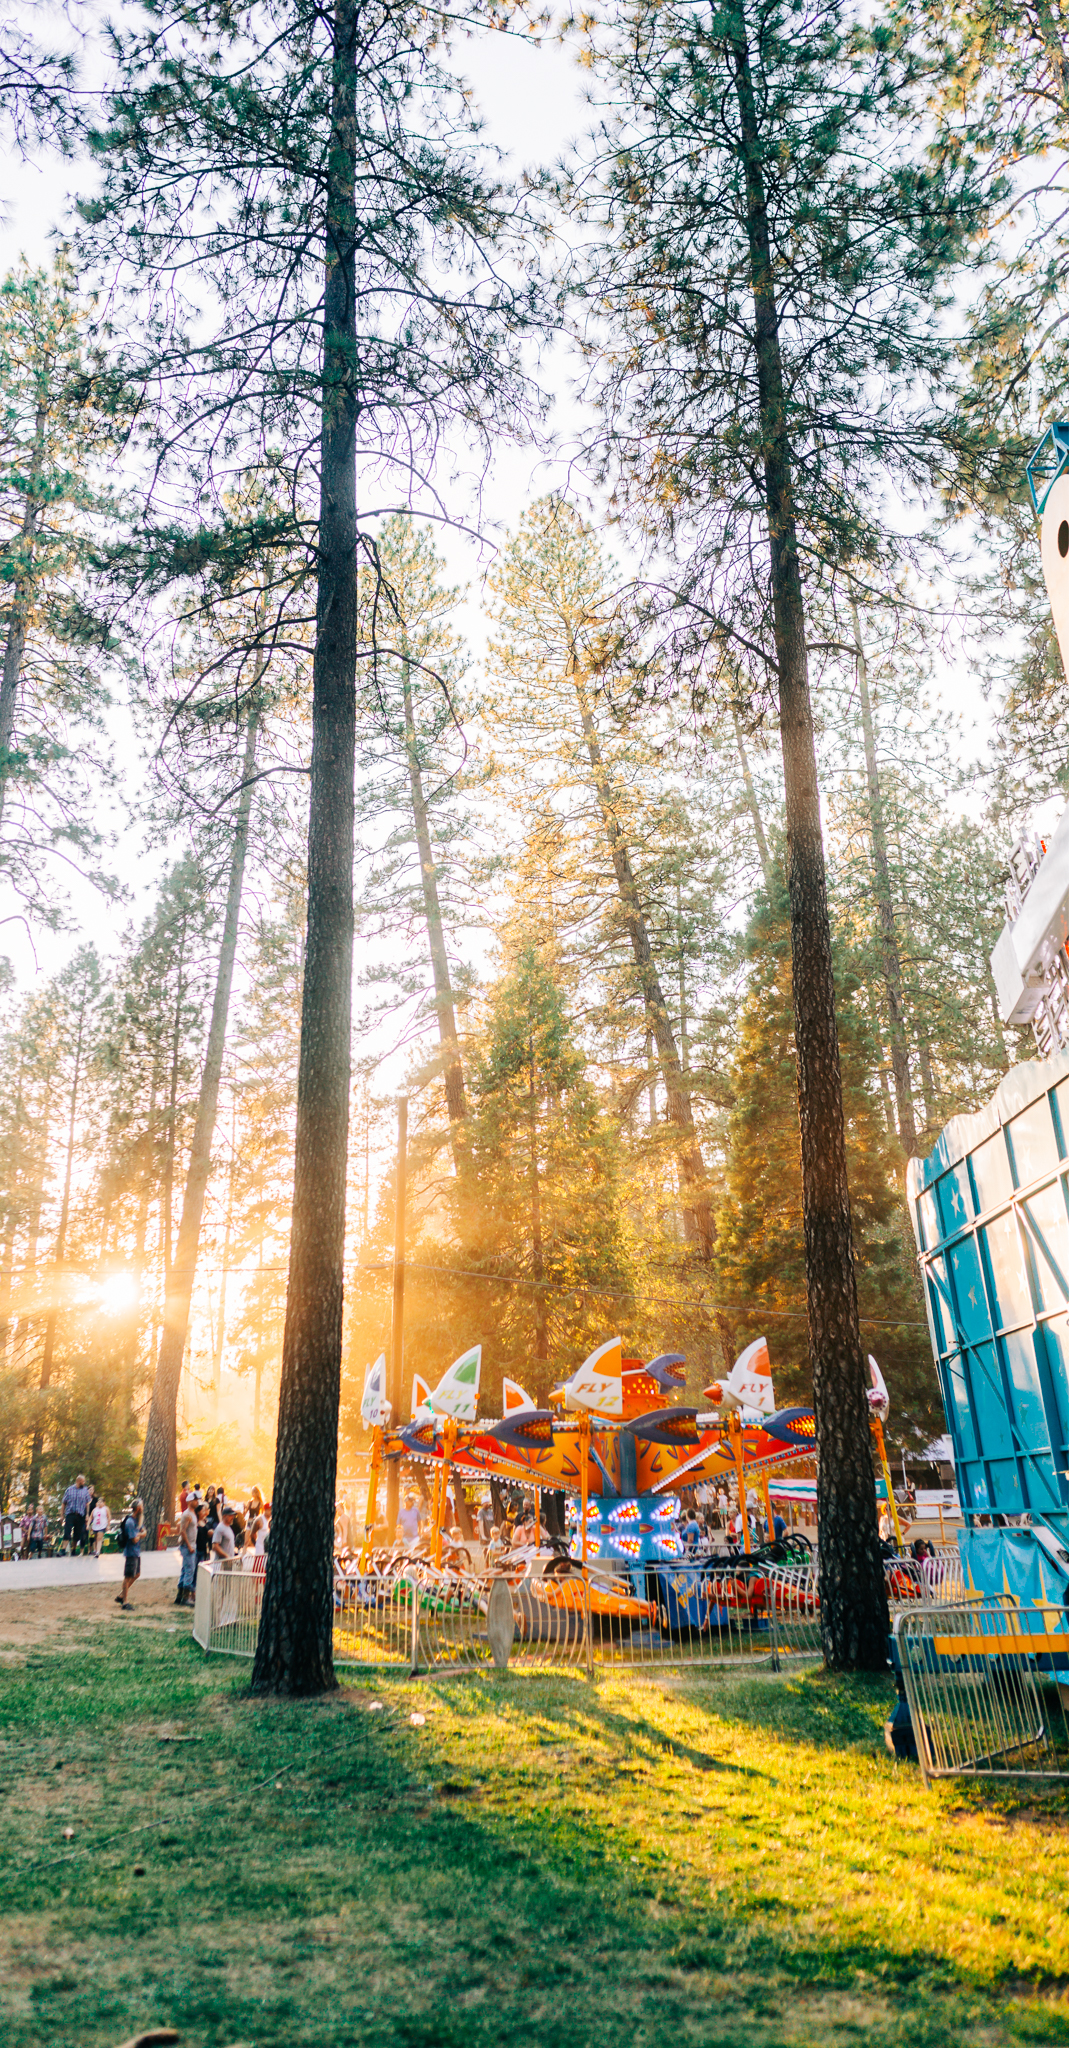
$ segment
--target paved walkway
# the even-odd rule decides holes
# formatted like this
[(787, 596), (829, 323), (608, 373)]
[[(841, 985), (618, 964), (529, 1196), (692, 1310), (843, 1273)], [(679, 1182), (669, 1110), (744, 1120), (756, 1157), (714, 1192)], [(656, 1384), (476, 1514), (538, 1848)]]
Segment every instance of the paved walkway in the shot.
[[(99, 1557), (61, 1557), (0, 1561), (0, 1590), (25, 1591), (44, 1586), (78, 1586), (122, 1582), (124, 1557), (117, 1552)], [(143, 1555), (141, 1576), (146, 1579), (165, 1579), (177, 1576), (179, 1560), (177, 1548)]]

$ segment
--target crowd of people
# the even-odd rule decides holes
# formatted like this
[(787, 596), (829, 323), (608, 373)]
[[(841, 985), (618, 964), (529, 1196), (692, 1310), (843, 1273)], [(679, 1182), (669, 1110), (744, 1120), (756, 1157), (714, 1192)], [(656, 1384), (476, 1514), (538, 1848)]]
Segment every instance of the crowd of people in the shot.
[(210, 1559), (225, 1569), (232, 1567), (237, 1559), (249, 1554), (253, 1560), (265, 1559), (271, 1524), (271, 1502), (265, 1501), (259, 1488), (254, 1486), (246, 1503), (230, 1500), (222, 1484), (208, 1486), (203, 1495), (199, 1483), (185, 1480), (178, 1499), (178, 1533), (180, 1557), (179, 1580), (175, 1605), (193, 1605), (198, 1568)]
[[(99, 1556), (111, 1527), (111, 1512), (102, 1496), (84, 1474), (78, 1474), (65, 1490), (61, 1505), (62, 1518), (59, 1554), (75, 1556), (82, 1554)], [(39, 1503), (25, 1508), (20, 1519), (20, 1558), (44, 1557), (49, 1544), (49, 1518), (46, 1508)]]
[[(66, 1487), (61, 1502), (61, 1516), (51, 1525), (45, 1505), (27, 1506), (19, 1521), (20, 1559), (41, 1558), (49, 1554), (100, 1556), (108, 1534), (113, 1534), (124, 1559), (123, 1587), (115, 1602), (125, 1611), (132, 1611), (130, 1592), (140, 1574), (142, 1550), (148, 1534), (141, 1498), (134, 1498), (114, 1521), (108, 1504), (81, 1472)], [(179, 1580), (175, 1605), (193, 1605), (198, 1567), (210, 1558), (225, 1567), (251, 1553), (253, 1560), (265, 1558), (271, 1523), (271, 1504), (254, 1485), (246, 1502), (230, 1499), (222, 1482), (202, 1489), (200, 1483), (184, 1480), (175, 1508), (179, 1555)]]

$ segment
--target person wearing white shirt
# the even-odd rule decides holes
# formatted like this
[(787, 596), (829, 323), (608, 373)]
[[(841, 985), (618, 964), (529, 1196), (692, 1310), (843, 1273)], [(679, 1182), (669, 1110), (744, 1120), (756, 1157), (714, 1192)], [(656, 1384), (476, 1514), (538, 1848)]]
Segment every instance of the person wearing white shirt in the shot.
[(110, 1511), (102, 1499), (98, 1499), (90, 1517), (90, 1530), (93, 1541), (93, 1554), (98, 1558), (101, 1554), (103, 1542), (110, 1526)]

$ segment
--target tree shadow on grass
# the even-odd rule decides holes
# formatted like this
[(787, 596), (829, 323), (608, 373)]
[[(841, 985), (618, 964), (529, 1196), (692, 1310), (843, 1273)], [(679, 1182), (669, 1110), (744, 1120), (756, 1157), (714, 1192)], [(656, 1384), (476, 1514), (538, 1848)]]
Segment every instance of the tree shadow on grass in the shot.
[[(907, 1948), (847, 1925), (833, 1936), (808, 1930), (799, 1906), (770, 1890), (720, 1887), (703, 1899), (681, 1895), (664, 1864), (635, 1854), (628, 1832), (572, 1807), (568, 1811), (452, 1812), (442, 1851), (477, 1869), (503, 1854), (523, 1868), (523, 1885), (552, 1886), (554, 1923), (571, 1922), (594, 1881), (600, 1906), (588, 1924), (591, 1937), (603, 1916), (635, 1930), (636, 1963), (647, 1957), (651, 1916), (658, 1930), (657, 1960), (666, 1981), (730, 1977), (751, 2017), (764, 2009), (770, 1987), (779, 1986), (785, 2003), (800, 1995), (807, 2010), (826, 1993), (858, 1995), (865, 2010), (850, 2020), (827, 2009), (820, 2029), (798, 2035), (788, 2021), (783, 2041), (838, 2040), (840, 2023), (875, 2044), (906, 2042), (918, 2048), (974, 2033), (987, 2040), (1069, 2043), (1069, 2018), (1061, 1998), (1066, 1980), (1047, 1972), (1004, 1971), (1000, 1979), (981, 1976), (928, 1942)], [(461, 1724), (503, 1714), (536, 1725), (557, 1744), (594, 1738), (621, 1756), (663, 1757), (745, 1782), (750, 1796), (774, 1798), (778, 1777), (674, 1736), (639, 1710), (602, 1697), (596, 1685), (553, 1686), (467, 1678), (424, 1682)], [(729, 1687), (688, 1684), (688, 1702), (714, 1712), (721, 1727), (741, 1722), (797, 1744), (801, 1754), (872, 1747), (888, 1700), (886, 1681), (830, 1680), (824, 1675), (788, 1702), (769, 1702), (767, 1689), (746, 1679)], [(811, 1726), (813, 1699), (836, 1706), (835, 1725)], [(709, 2033), (710, 2042), (736, 2038), (730, 2031)], [(713, 2006), (726, 2021), (721, 1989)], [(1058, 1997), (1058, 2010), (1041, 2000)]]

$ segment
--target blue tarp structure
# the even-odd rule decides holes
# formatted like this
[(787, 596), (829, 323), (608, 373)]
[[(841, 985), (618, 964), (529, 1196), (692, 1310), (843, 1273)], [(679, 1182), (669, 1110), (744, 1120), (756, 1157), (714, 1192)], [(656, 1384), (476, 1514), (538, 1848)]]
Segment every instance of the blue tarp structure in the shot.
[[(1069, 1584), (1069, 1051), (1048, 1061), (1024, 1063), (1003, 1079), (988, 1105), (974, 1115), (951, 1120), (928, 1159), (910, 1161), (907, 1188), (922, 1270), (933, 1349), (954, 1450), (958, 1490), (967, 1528), (959, 1540), (968, 1571), (977, 1590), (1061, 1601)], [(1033, 1527), (1002, 1531), (978, 1526), (978, 1519), (1028, 1513)]]

